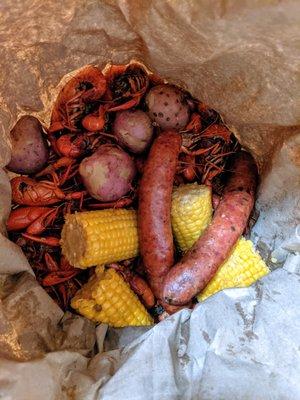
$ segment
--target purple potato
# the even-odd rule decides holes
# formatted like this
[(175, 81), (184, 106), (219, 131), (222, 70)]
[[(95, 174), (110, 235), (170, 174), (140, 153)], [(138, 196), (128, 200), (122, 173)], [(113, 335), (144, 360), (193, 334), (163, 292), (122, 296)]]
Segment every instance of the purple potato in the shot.
[(38, 119), (29, 115), (27, 115), (20, 118), (12, 129), (11, 134), (12, 151), (11, 160), (7, 167), (8, 170), (21, 174), (33, 174), (39, 172), (45, 165), (48, 161), (49, 153), (47, 144), (43, 134), (43, 129), (41, 124)]
[(190, 109), (183, 93), (180, 89), (171, 85), (165, 84), (163, 85), (154, 86), (148, 93), (146, 97), (146, 104), (148, 108), (148, 112), (151, 119), (157, 123), (163, 130), (172, 129), (179, 130), (184, 128), (187, 124), (189, 120)]
[(101, 201), (105, 202), (117, 200), (130, 191), (131, 187), (131, 183), (136, 173), (136, 170), (134, 162), (130, 156), (124, 151), (117, 147), (112, 145), (103, 145), (92, 155), (82, 160), (79, 168), (79, 172), (83, 180), (83, 182), (87, 190), (92, 197)]
[(134, 153), (142, 153), (149, 145), (151, 141), (153, 133), (153, 129), (152, 124), (150, 119), (146, 113), (140, 110), (127, 110), (118, 112), (114, 121), (113, 130), (120, 143), (129, 150)]

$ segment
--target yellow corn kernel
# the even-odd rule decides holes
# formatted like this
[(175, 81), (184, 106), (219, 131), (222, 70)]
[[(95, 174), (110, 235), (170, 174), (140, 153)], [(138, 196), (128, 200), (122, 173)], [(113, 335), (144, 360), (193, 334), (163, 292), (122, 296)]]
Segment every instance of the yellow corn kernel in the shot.
[(138, 244), (137, 221), (136, 211), (124, 209), (110, 209), (106, 210), (82, 212), (67, 215), (65, 223), (62, 231), (61, 240), (62, 252), (72, 266), (79, 268), (86, 268), (94, 265), (115, 262), (131, 258), (138, 255)]
[(79, 313), (85, 317), (99, 323), (105, 323), (113, 327), (138, 326), (144, 326), (153, 324), (153, 320), (144, 307), (138, 298), (121, 276), (113, 269), (106, 269), (102, 266), (96, 267), (96, 273), (75, 295), (71, 302), (71, 306)]
[(185, 251), (193, 245), (209, 224), (212, 218), (212, 198), (211, 189), (207, 186), (194, 183), (182, 185), (174, 189), (172, 196), (172, 206), (171, 211), (172, 227), (176, 241), (182, 251)]
[(247, 287), (270, 272), (269, 269), (258, 253), (255, 250), (252, 242), (242, 237), (236, 244), (229, 257), (220, 267), (216, 274), (201, 293), (196, 297), (200, 302), (219, 291), (227, 288), (240, 287)]

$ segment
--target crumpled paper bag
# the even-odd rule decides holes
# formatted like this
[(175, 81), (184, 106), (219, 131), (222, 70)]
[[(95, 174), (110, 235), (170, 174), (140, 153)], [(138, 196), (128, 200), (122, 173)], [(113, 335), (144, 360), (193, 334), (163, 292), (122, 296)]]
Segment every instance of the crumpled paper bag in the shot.
[(19, 248), (7, 239), (4, 224), (10, 209), (10, 186), (4, 171), (0, 175), (0, 397), (4, 399), (128, 399), (300, 399), (300, 343), (299, 305), (300, 247), (300, 162), (299, 89), (297, 47), (299, 28), (299, 3), (295, 1), (259, 0), (228, 1), (130, 0), (81, 1), (25, 0), (17, 4), (11, 0), (5, 0), (0, 3), (1, 33), (0, 64), (0, 165), (4, 166), (10, 158), (9, 131), (19, 116), (30, 112), (46, 124), (62, 76), (90, 62), (103, 67), (107, 62), (124, 63), (137, 58), (162, 76), (189, 89), (197, 97), (219, 111), (245, 148), (252, 152), (260, 166), (261, 182), (256, 205), (259, 216), (250, 236), (274, 272), (249, 288), (224, 290), (197, 306), (195, 310), (183, 310), (150, 329), (139, 328), (109, 329), (104, 325), (97, 326), (81, 317), (63, 314), (36, 282), (29, 264)]

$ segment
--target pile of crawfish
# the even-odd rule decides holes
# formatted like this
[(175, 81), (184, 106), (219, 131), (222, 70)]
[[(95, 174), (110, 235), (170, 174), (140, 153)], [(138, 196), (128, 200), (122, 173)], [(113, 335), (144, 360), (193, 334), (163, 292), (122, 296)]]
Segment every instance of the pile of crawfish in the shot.
[[(93, 272), (93, 268), (84, 270), (73, 268), (61, 254), (60, 243), (60, 235), (66, 214), (78, 211), (135, 206), (136, 202), (139, 176), (142, 172), (148, 149), (140, 154), (130, 153), (136, 164), (138, 176), (133, 180), (129, 194), (113, 201), (100, 201), (91, 196), (84, 185), (79, 172), (79, 166), (82, 160), (92, 154), (103, 144), (119, 145), (118, 138), (114, 135), (113, 124), (117, 111), (138, 109), (148, 113), (145, 97), (152, 88), (165, 83), (161, 78), (147, 71), (141, 64), (131, 63), (127, 65), (111, 65), (103, 71), (94, 66), (86, 66), (70, 79), (60, 92), (53, 106), (50, 127), (43, 126), (43, 133), (49, 154), (47, 164), (37, 172), (14, 176), (11, 181), (12, 193), (12, 210), (6, 225), (10, 239), (20, 246), (28, 259), (36, 275), (38, 281), (63, 310), (67, 310), (71, 299), (75, 293), (88, 279)], [(217, 113), (185, 91), (172, 85), (181, 93), (189, 111), (189, 122), (179, 131), (182, 135), (182, 147), (175, 179), (175, 185), (188, 182), (197, 182), (211, 185), (216, 198), (221, 192), (227, 157), (239, 149), (239, 143), (226, 127)], [(136, 260), (126, 264), (128, 280), (141, 276)], [(157, 136), (160, 130), (159, 124), (152, 118), (153, 136)]]

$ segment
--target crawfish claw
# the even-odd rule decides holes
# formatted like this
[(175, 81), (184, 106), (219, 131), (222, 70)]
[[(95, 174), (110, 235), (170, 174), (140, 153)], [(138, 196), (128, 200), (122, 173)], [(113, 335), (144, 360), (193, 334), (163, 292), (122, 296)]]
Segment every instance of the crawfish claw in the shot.
[(75, 270), (64, 271), (60, 271), (50, 272), (47, 276), (43, 278), (42, 283), (43, 286), (50, 286), (62, 283), (69, 280), (79, 273), (80, 271), (81, 270), (73, 269)]

